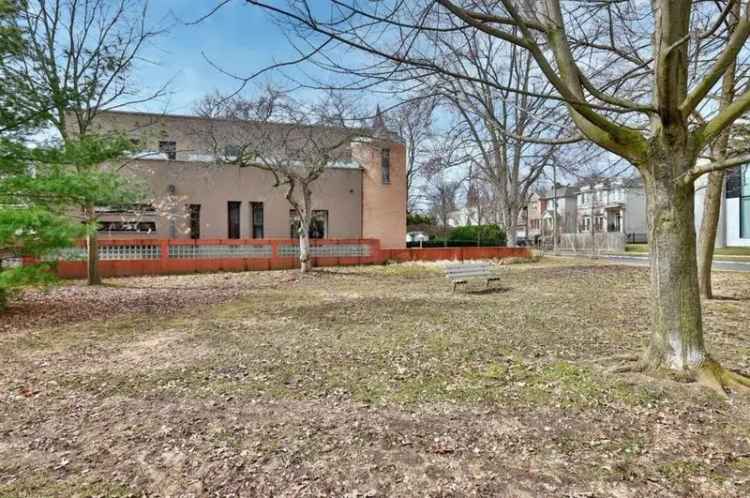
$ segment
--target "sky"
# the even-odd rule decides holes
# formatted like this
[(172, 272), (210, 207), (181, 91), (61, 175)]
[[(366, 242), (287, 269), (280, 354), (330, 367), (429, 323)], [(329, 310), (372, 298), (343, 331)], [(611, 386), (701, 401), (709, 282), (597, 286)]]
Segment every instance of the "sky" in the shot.
[[(189, 24), (211, 11), (217, 4), (218, 0), (151, 0), (149, 4), (149, 22), (151, 26), (169, 27), (168, 32), (153, 40), (143, 53), (146, 62), (139, 62), (135, 75), (144, 92), (156, 90), (169, 80), (169, 97), (129, 108), (133, 110), (190, 114), (194, 103), (204, 95), (215, 90), (225, 93), (235, 91), (241, 83), (212, 66), (209, 60), (225, 71), (242, 76), (246, 76), (273, 63), (294, 58), (297, 54), (280, 29), (262, 9), (247, 4), (241, 0), (233, 0), (197, 25)], [(284, 70), (290, 76), (301, 75), (301, 67)], [(245, 94), (252, 94), (265, 79), (247, 88)], [(277, 73), (274, 79), (285, 84), (285, 79)]]
[[(151, 42), (143, 54), (146, 61), (138, 64), (136, 74), (138, 83), (146, 94), (169, 82), (169, 95), (156, 101), (138, 104), (127, 108), (133, 110), (178, 114), (192, 114), (195, 103), (203, 96), (216, 90), (224, 94), (236, 91), (242, 83), (223, 73), (210, 63), (229, 73), (246, 76), (277, 62), (293, 59), (299, 55), (267, 12), (242, 0), (231, 0), (220, 9), (197, 24), (195, 22), (216, 7), (220, 0), (149, 0), (149, 22), (150, 26), (169, 27), (167, 32)], [(309, 65), (305, 67), (295, 66), (262, 78), (246, 87), (242, 94), (249, 97), (271, 78), (287, 87), (293, 84), (284, 76), (305, 79), (304, 73), (313, 74), (316, 78), (324, 81), (334, 77)], [(374, 97), (362, 96), (367, 108), (375, 106)], [(573, 181), (562, 174), (562, 181)]]

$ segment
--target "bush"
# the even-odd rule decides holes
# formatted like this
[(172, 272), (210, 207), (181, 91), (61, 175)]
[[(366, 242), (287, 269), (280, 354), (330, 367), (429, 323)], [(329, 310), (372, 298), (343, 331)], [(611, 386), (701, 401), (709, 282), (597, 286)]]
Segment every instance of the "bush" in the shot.
[(412, 225), (434, 225), (434, 220), (430, 215), (417, 213), (407, 213), (407, 225), (411, 226)]
[(451, 230), (448, 236), (448, 242), (466, 242), (466, 245), (497, 246), (505, 246), (507, 242), (507, 238), (504, 229), (495, 224), (488, 225), (478, 225), (458, 227)]

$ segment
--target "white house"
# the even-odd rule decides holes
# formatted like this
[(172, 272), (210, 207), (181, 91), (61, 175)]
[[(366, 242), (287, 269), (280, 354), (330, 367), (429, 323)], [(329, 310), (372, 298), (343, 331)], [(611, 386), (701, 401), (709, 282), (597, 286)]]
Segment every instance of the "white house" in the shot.
[(647, 226), (646, 199), (642, 181), (638, 179), (627, 179), (617, 178), (612, 180), (605, 179), (580, 185), (577, 206), (577, 232), (582, 233), (591, 232), (593, 223), (594, 232), (618, 232), (626, 234), (629, 241), (636, 242), (646, 242)]

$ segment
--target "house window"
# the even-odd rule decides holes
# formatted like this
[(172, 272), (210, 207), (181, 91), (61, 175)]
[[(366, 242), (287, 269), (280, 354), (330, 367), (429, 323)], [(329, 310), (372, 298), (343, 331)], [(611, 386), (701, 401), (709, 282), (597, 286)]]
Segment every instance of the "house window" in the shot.
[(595, 220), (596, 223), (595, 226), (596, 231), (603, 231), (604, 225), (604, 216), (597, 216)]
[(264, 207), (262, 202), (250, 202), (251, 209), (252, 231), (252, 238), (257, 239), (264, 239)]
[[(328, 234), (328, 210), (314, 210), (312, 213), (312, 217), (309, 230), (309, 236), (313, 239), (324, 239)], [(299, 229), (300, 223), (296, 211), (290, 209), (290, 234), (291, 238), (295, 238), (299, 237)]]
[(390, 184), (390, 149), (381, 149), (381, 162), (382, 184)]
[(233, 201), (228, 201), (228, 239), (240, 239), (240, 214), (241, 202)]
[(159, 152), (166, 155), (169, 160), (176, 160), (176, 141), (159, 141)]
[(200, 239), (200, 214), (201, 204), (190, 204), (188, 207), (189, 213), (190, 231), (189, 235), (191, 239)]
[(742, 184), (740, 195), (740, 238), (750, 238), (750, 165), (742, 166), (741, 174)]

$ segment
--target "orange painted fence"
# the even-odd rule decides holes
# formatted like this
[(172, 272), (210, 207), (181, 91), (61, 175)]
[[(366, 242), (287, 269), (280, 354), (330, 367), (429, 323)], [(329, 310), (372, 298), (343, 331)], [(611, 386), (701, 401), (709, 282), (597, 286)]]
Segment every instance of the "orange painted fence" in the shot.
[[(131, 239), (127, 240), (99, 240), (99, 270), (104, 277), (152, 274), (173, 274), (206, 272), (291, 269), (299, 267), (299, 247), (297, 239), (238, 240), (234, 239), (198, 240)], [(527, 248), (490, 247), (415, 248), (407, 249), (381, 249), (379, 239), (324, 239), (311, 241), (313, 261), (315, 267), (378, 264), (388, 262), (489, 259), (530, 256)], [(57, 274), (62, 278), (82, 278), (86, 276), (85, 245), (81, 243), (75, 247), (44, 258), (57, 262)]]

